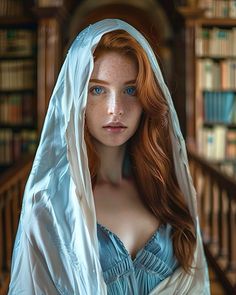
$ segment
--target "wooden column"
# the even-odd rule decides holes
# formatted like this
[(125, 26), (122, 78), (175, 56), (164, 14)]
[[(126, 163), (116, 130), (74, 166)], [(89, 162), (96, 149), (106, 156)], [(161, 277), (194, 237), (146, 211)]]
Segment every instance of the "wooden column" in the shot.
[(185, 81), (186, 103), (186, 118), (187, 126), (186, 131), (187, 135), (186, 137), (188, 146), (191, 146), (191, 148), (196, 148), (196, 127), (197, 129), (196, 122), (196, 92), (195, 79), (196, 81), (195, 72), (195, 36), (196, 22), (199, 17), (203, 15), (203, 9), (198, 9), (194, 7), (181, 7), (177, 9), (183, 17), (185, 22), (185, 50), (186, 54), (185, 59), (186, 57), (185, 77), (186, 77)]
[(38, 127), (40, 131), (41, 129), (45, 115), (47, 110), (50, 97), (55, 83), (59, 68), (59, 65), (61, 61), (60, 42), (60, 27), (56, 19), (48, 18), (44, 18), (39, 20), (38, 27), (38, 67), (37, 71), (38, 91)]
[(195, 28), (193, 23), (191, 22), (186, 22), (188, 23), (186, 27), (185, 35), (186, 41), (186, 77), (192, 77), (186, 81), (186, 122), (188, 122), (187, 127), (187, 140), (188, 144), (194, 144), (195, 147), (195, 140), (196, 136), (195, 131), (195, 124), (196, 120), (195, 115), (195, 86), (194, 88), (195, 82), (194, 84), (195, 78), (194, 56), (194, 47), (195, 43), (194, 36), (194, 32)]
[(62, 63), (62, 27), (68, 17), (68, 11), (63, 5), (59, 7), (35, 7), (33, 10), (38, 18), (38, 63), (37, 70), (38, 92), (38, 129), (40, 133), (42, 127), (45, 116), (48, 106), (49, 101)]

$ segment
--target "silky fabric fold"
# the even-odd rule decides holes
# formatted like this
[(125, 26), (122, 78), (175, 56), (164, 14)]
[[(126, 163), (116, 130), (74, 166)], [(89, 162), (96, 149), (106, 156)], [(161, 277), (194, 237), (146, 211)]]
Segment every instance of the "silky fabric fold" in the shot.
[(159, 283), (172, 274), (179, 264), (173, 252), (173, 247), (171, 239), (171, 232), (172, 228), (170, 225), (162, 226), (156, 230), (156, 231), (145, 244), (137, 253), (133, 259), (125, 246), (118, 236), (99, 223), (97, 227), (98, 233), (100, 261), (102, 267), (104, 279), (107, 285), (108, 295), (115, 295), (119, 294), (126, 295), (148, 295)]
[(63, 294), (100, 295), (107, 294), (107, 288), (103, 278), (99, 257), (96, 216), (85, 141), (84, 140), (84, 122), (88, 84), (94, 65), (93, 53), (99, 41), (104, 34), (116, 30), (125, 30), (137, 40), (146, 52), (154, 73), (162, 91), (169, 105), (171, 126), (171, 136), (175, 171), (180, 188), (184, 195), (195, 224), (197, 236), (197, 243), (190, 275), (186, 273), (179, 267), (172, 275), (161, 282), (150, 294), (170, 295), (175, 294), (210, 294), (208, 274), (203, 250), (196, 205), (196, 194), (189, 171), (185, 143), (181, 133), (178, 120), (169, 91), (164, 81), (156, 58), (147, 40), (134, 28), (126, 22), (116, 19), (105, 19), (89, 26), (80, 33), (71, 46), (65, 59), (52, 94), (32, 168), (25, 188), (21, 214), (13, 252), (9, 295), (18, 294), (36, 295), (49, 294)]

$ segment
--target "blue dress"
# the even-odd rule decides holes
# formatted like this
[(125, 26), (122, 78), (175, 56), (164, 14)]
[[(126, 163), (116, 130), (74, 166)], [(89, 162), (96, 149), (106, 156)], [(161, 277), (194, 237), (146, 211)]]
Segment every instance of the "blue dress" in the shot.
[(147, 295), (163, 280), (167, 277), (170, 276), (179, 265), (173, 252), (172, 241), (170, 237), (171, 227), (170, 225), (162, 226), (156, 231), (141, 250), (139, 250), (134, 260), (133, 260), (119, 237), (101, 224), (97, 224), (97, 229), (99, 245), (99, 256), (105, 282), (107, 286), (107, 295)]

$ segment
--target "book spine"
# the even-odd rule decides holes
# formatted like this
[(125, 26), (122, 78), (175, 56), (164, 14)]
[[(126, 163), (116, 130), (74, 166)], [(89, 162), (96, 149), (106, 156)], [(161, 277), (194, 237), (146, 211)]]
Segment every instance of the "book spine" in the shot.
[(230, 0), (229, 3), (229, 17), (232, 18), (236, 18), (236, 0)]
[(19, 159), (22, 152), (31, 152), (31, 153), (35, 152), (38, 143), (37, 142), (37, 135), (36, 131), (28, 130), (22, 130), (17, 132), (13, 132), (11, 129), (7, 128), (8, 129), (1, 129), (0, 132), (0, 165), (8, 165)]
[(227, 134), (226, 143), (226, 158), (231, 159), (236, 159), (236, 130), (228, 130)]
[(229, 17), (232, 18), (236, 18), (236, 0), (210, 0), (202, 1), (204, 0), (199, 0), (198, 2), (198, 6), (205, 9), (205, 16), (209, 18), (214, 18), (212, 17), (219, 18), (225, 18)]

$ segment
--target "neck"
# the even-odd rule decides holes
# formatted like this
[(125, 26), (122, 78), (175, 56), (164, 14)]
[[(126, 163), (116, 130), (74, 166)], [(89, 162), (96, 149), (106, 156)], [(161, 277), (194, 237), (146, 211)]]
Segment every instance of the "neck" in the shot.
[(96, 150), (99, 156), (100, 160), (100, 168), (98, 172), (97, 179), (97, 183), (108, 183), (116, 185), (120, 184), (123, 178), (122, 172), (123, 168), (123, 163), (126, 147), (126, 145), (124, 145), (116, 147), (111, 147), (105, 146), (97, 142), (95, 144)]

